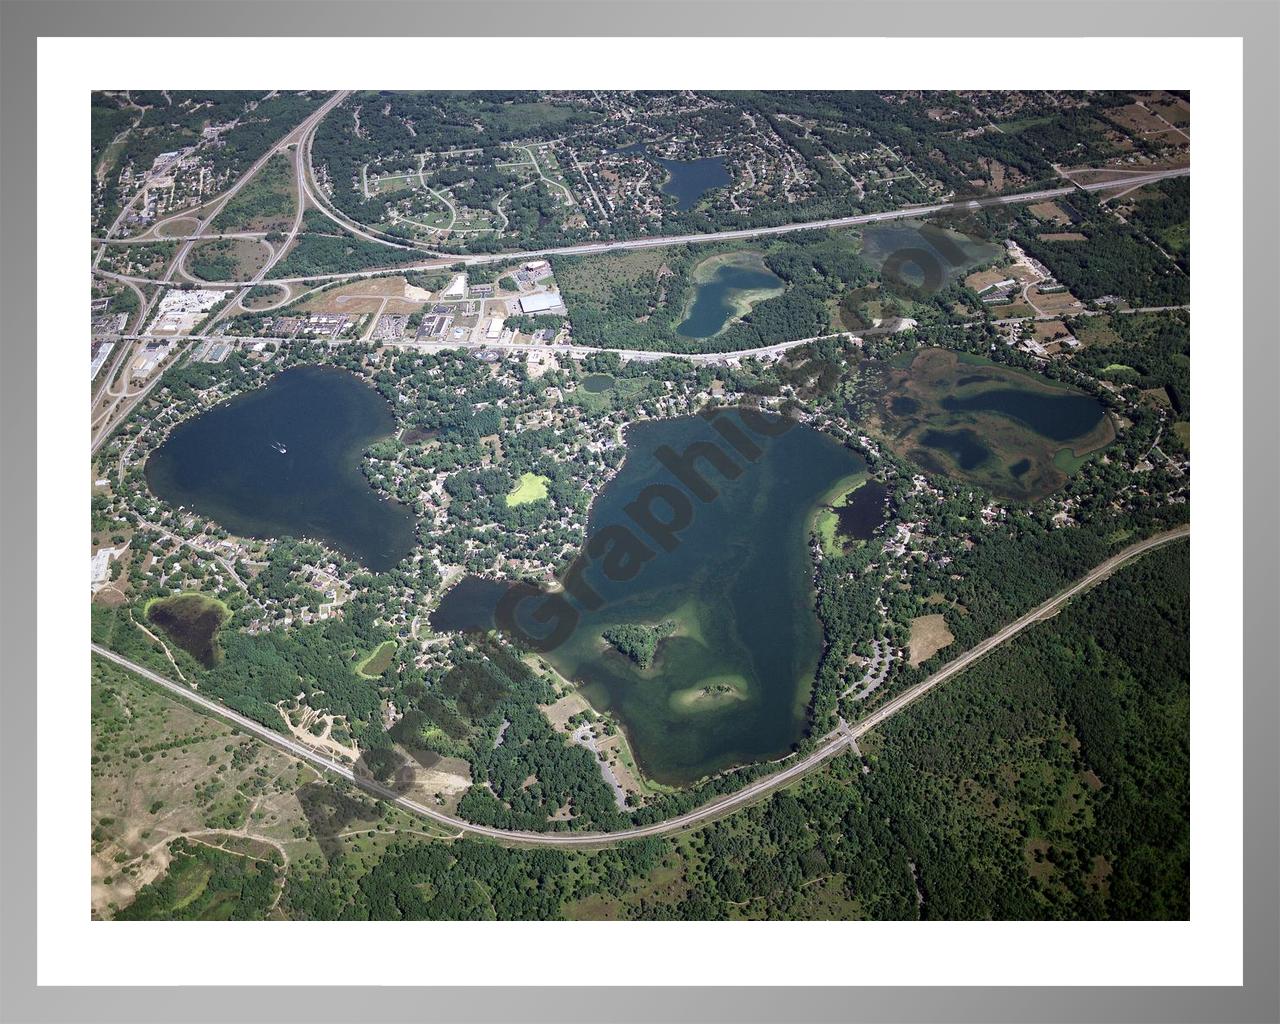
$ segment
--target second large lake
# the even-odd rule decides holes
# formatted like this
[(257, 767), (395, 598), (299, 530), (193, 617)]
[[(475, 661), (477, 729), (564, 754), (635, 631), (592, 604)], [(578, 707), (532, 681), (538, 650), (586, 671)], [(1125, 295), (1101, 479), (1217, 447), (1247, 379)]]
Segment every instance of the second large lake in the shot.
[(227, 401), (177, 426), (146, 462), (146, 479), (151, 492), (172, 506), (189, 508), (215, 521), (234, 534), (256, 538), (303, 537), (322, 540), (375, 571), (386, 571), (408, 555), (415, 544), (415, 520), (409, 509), (379, 497), (360, 472), (362, 452), (372, 442), (391, 435), (397, 426), (391, 406), (371, 387), (349, 371), (322, 367), (299, 367), (283, 371), (263, 387)]
[[(623, 725), (642, 769), (660, 782), (682, 785), (729, 766), (781, 755), (804, 734), (807, 704), (823, 643), (821, 626), (814, 609), (813, 566), (808, 543), (813, 512), (838, 482), (866, 469), (862, 458), (825, 435), (798, 424), (776, 438), (762, 438), (747, 431), (762, 451), (754, 463), (740, 456), (700, 416), (635, 424), (626, 431), (627, 457), (620, 472), (597, 497), (588, 526), (588, 547), (608, 529), (621, 526), (644, 538), (625, 508), (652, 485), (678, 484), (658, 454), (665, 449), (682, 454), (694, 443), (709, 442), (731, 457), (742, 473), (728, 481), (702, 460), (697, 466), (718, 493), (707, 503), (691, 497), (692, 521), (679, 533), (677, 549), (669, 552), (649, 543), (655, 554), (630, 581), (608, 580), (594, 558), (582, 578), (601, 595), (597, 609), (580, 608), (581, 618), (569, 639), (545, 656), (562, 675), (579, 682), (595, 707), (613, 712)], [(430, 621), (436, 630), (489, 627), (504, 585), (472, 578), (451, 589)], [(660, 642), (653, 664), (644, 669), (605, 642), (601, 633), (619, 625), (673, 625), (675, 634)]]

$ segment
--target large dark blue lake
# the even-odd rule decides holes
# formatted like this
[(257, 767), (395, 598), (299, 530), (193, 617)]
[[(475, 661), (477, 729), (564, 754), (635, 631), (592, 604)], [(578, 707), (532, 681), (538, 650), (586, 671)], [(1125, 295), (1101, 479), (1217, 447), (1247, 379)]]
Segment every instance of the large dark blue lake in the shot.
[[(737, 455), (703, 417), (634, 423), (626, 432), (627, 456), (620, 472), (596, 498), (588, 526), (587, 552), (596, 551), (582, 577), (601, 597), (593, 610), (574, 602), (580, 616), (569, 638), (544, 655), (565, 677), (579, 681), (592, 704), (617, 716), (645, 773), (661, 782), (681, 785), (728, 766), (781, 755), (803, 735), (807, 722), (806, 708), (823, 643), (821, 626), (814, 609), (813, 568), (808, 542), (813, 514), (840, 482), (866, 469), (859, 455), (811, 428), (795, 425), (777, 437), (760, 437), (727, 412), (762, 450), (755, 462)], [(696, 465), (717, 492), (711, 501), (689, 498), (693, 516), (670, 552), (649, 541), (652, 555), (631, 579), (610, 579), (603, 570), (611, 535), (620, 527), (646, 539), (626, 507), (655, 485), (687, 489), (658, 457), (664, 447), (678, 454), (707, 441), (728, 454), (741, 471), (735, 479), (725, 479), (703, 459)], [(501, 583), (471, 578), (452, 588), (430, 620), (434, 630), (485, 629), (494, 625), (493, 610), (505, 589)], [(674, 622), (675, 634), (660, 642), (653, 665), (643, 668), (604, 642), (601, 632), (619, 625), (656, 625)], [(666, 508), (658, 500), (653, 511), (665, 520)], [(533, 597), (526, 610), (536, 614), (539, 599)], [(548, 629), (530, 626), (529, 633), (543, 636)]]
[(372, 442), (391, 435), (397, 426), (391, 406), (372, 388), (349, 371), (324, 367), (299, 367), (283, 371), (263, 387), (228, 401), (179, 425), (147, 461), (145, 472), (150, 491), (172, 506), (189, 508), (215, 521), (234, 534), (257, 538), (302, 537), (323, 540), (376, 572), (388, 570), (410, 553), (415, 543), (415, 519), (407, 507), (380, 498), (360, 472), (362, 452)]

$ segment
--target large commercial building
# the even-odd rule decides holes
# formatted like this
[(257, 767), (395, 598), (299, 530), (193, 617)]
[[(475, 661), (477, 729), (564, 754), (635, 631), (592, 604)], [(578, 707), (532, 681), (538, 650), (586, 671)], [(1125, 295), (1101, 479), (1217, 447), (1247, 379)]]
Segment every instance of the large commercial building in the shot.
[(519, 302), (521, 311), (526, 314), (531, 314), (543, 312), (560, 307), (562, 303), (561, 295), (557, 292), (544, 292), (520, 298)]

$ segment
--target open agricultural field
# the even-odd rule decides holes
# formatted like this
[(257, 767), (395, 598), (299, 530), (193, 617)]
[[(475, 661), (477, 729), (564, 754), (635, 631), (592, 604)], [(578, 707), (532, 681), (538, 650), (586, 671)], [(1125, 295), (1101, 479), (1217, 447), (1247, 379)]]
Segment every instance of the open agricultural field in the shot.
[(1027, 209), (1034, 216), (1040, 220), (1063, 226), (1073, 223), (1072, 217), (1055, 201), (1052, 200), (1029, 205)]

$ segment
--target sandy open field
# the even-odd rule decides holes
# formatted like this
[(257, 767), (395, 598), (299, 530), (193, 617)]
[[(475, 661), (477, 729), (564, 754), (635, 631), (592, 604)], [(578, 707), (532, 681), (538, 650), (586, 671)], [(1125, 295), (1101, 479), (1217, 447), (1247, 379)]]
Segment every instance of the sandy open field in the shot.
[(943, 614), (930, 614), (912, 619), (909, 644), (910, 648), (909, 664), (913, 667), (921, 664), (953, 641), (954, 637), (948, 628)]
[(1052, 222), (1059, 225), (1066, 225), (1071, 223), (1071, 218), (1054, 200), (1030, 205), (1027, 209), (1039, 220)]

